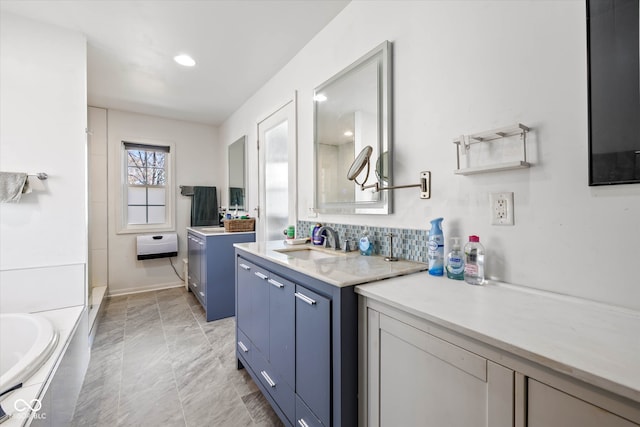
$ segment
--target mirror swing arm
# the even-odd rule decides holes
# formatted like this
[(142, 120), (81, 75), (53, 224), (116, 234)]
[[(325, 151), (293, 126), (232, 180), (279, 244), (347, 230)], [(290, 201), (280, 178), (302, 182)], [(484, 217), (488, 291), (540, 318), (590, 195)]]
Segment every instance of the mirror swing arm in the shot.
[[(366, 185), (364, 184), (367, 180), (370, 172), (370, 157), (373, 150), (371, 146), (365, 146), (363, 149), (355, 159), (348, 171), (347, 177), (350, 181), (354, 181), (359, 186), (362, 191), (372, 188), (377, 192), (384, 190), (392, 190), (394, 189), (420, 187), (420, 199), (429, 199), (431, 196), (431, 171), (422, 171), (420, 174), (420, 183), (416, 184), (389, 186), (380, 186), (379, 180), (373, 184)], [(358, 182), (357, 178), (364, 169), (366, 166), (366, 172), (364, 181), (362, 183)]]

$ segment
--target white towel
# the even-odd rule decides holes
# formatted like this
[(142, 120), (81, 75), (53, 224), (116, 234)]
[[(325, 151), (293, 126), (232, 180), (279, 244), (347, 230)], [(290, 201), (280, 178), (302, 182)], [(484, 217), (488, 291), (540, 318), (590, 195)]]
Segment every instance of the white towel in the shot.
[(15, 203), (19, 202), (22, 194), (29, 193), (31, 192), (28, 181), (28, 177), (27, 173), (0, 172), (0, 203)]

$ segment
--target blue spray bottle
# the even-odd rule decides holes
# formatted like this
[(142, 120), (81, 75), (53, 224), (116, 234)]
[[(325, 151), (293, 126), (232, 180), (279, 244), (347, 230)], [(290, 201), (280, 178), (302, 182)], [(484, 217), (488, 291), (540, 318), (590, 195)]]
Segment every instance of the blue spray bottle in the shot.
[(429, 274), (436, 276), (443, 276), (444, 270), (444, 239), (442, 225), (443, 218), (437, 218), (431, 221), (431, 228), (429, 232), (428, 243), (428, 252)]

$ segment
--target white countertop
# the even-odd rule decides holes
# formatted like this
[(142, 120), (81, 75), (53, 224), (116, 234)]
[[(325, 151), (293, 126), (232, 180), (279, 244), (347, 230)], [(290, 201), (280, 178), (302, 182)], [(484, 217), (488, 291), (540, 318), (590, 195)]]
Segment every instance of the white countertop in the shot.
[[(428, 269), (426, 264), (412, 261), (401, 260), (396, 262), (386, 262), (382, 256), (363, 256), (357, 251), (346, 253), (339, 253), (330, 257), (319, 259), (301, 259), (277, 250), (289, 250), (301, 248), (302, 245), (287, 245), (281, 240), (264, 242), (240, 243), (233, 244), (236, 248), (261, 257), (267, 260), (289, 268), (337, 287), (344, 287), (417, 272)], [(333, 251), (318, 247), (312, 247), (313, 250), (331, 253)]]
[(255, 231), (239, 232), (227, 232), (224, 227), (214, 226), (204, 226), (200, 227), (187, 227), (187, 230), (204, 236), (228, 235), (231, 234), (235, 235), (240, 234), (255, 233)]
[(431, 276), (425, 272), (355, 287), (356, 293), (381, 302), (488, 344), (604, 389), (640, 402), (640, 312), (589, 301), (511, 285), (493, 283), (482, 286), (475, 286), (442, 277)]

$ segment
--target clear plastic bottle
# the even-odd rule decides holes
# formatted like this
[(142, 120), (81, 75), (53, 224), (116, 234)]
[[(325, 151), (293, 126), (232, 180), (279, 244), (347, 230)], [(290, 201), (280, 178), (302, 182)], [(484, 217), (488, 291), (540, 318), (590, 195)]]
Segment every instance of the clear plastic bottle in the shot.
[(446, 273), (448, 278), (458, 280), (464, 280), (464, 256), (460, 244), (460, 237), (452, 237), (452, 249), (447, 256), (446, 261)]
[(464, 268), (464, 279), (467, 283), (475, 285), (481, 285), (484, 281), (484, 266), (485, 250), (483, 246), (480, 242), (479, 237), (475, 235), (469, 236), (469, 241), (464, 248), (464, 259), (465, 263)]
[(361, 256), (362, 255), (368, 256), (372, 255), (373, 247), (373, 245), (370, 238), (369, 237), (369, 233), (368, 231), (364, 231), (361, 238), (359, 239), (359, 243), (358, 243)]

